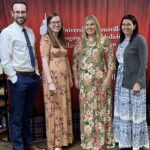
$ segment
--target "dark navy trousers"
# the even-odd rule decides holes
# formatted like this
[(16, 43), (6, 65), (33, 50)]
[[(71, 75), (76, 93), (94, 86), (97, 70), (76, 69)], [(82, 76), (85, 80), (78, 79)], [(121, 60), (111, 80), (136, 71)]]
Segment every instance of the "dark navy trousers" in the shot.
[(12, 100), (11, 104), (10, 126), (10, 133), (13, 144), (13, 150), (24, 150), (24, 146), (31, 145), (33, 140), (32, 137), (31, 125), (30, 120), (31, 120), (33, 108), (37, 93), (39, 85), (39, 76), (35, 74), (31, 77), (29, 77), (21, 75), (17, 75), (17, 82), (13, 84), (10, 80), (8, 81), (10, 90), (11, 92), (11, 96)]

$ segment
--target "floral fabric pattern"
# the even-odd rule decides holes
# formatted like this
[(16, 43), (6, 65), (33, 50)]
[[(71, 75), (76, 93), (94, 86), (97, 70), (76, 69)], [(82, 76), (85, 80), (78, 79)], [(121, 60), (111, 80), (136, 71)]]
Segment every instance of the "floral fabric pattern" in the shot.
[[(81, 145), (83, 149), (90, 150), (97, 150), (104, 149), (104, 146), (111, 147), (115, 146), (114, 145), (114, 141), (112, 129), (112, 93), (111, 84), (107, 90), (105, 90), (102, 86), (103, 82), (106, 76), (107, 70), (110, 67), (113, 71), (115, 67), (114, 63), (112, 47), (109, 42), (106, 38), (102, 40), (101, 47), (99, 48), (95, 46), (89, 46), (87, 45), (85, 49), (80, 50), (82, 49), (81, 48), (79, 44), (74, 50), (73, 57), (73, 69), (74, 69), (78, 70), (79, 76), (80, 102), (80, 111), (81, 133)], [(82, 50), (82, 58), (79, 53), (80, 52), (81, 52)]]
[(48, 148), (49, 150), (53, 150), (56, 147), (68, 146), (68, 144), (72, 143), (73, 139), (72, 126), (72, 119), (71, 106), (70, 85), (71, 76), (70, 71), (70, 67), (68, 61), (67, 54), (67, 50), (62, 47), (60, 48), (53, 48), (48, 40), (44, 38), (41, 41), (41, 53), (42, 57), (47, 57), (49, 61), (49, 66), (52, 79), (56, 87), (56, 92), (49, 91), (48, 88), (48, 84), (43, 71), (43, 78), (44, 98), (45, 105), (46, 121), (47, 140)]
[(126, 148), (133, 147), (133, 150), (138, 150), (143, 147), (149, 149), (149, 143), (148, 130), (146, 120), (146, 89), (142, 89), (138, 95), (135, 95), (132, 90), (127, 89), (123, 87), (122, 88), (123, 72), (123, 57), (124, 51), (129, 42), (130, 41), (125, 39), (118, 47), (117, 52), (117, 59), (119, 63), (117, 74), (114, 103), (114, 115), (113, 124), (114, 128), (115, 142), (119, 143), (119, 148)]

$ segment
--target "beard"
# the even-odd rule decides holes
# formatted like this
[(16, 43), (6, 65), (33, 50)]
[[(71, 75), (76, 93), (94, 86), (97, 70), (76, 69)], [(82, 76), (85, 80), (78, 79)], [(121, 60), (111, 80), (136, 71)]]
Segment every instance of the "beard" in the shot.
[(16, 18), (15, 21), (18, 25), (24, 25), (26, 21), (26, 18), (20, 17), (18, 18)]

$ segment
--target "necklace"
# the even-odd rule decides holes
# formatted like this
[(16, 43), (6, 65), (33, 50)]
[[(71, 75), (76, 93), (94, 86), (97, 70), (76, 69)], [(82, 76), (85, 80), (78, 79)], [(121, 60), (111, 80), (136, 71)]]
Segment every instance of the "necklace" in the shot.
[(96, 45), (96, 41), (92, 40), (89, 40), (88, 39), (87, 44), (91, 46), (95, 46)]

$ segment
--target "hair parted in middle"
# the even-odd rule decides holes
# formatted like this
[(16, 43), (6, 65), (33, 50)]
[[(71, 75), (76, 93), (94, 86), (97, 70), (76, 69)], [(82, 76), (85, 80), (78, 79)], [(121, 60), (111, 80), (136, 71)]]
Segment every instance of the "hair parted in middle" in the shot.
[(132, 34), (131, 37), (131, 38), (129, 42), (131, 42), (134, 38), (139, 32), (138, 29), (139, 31), (139, 27), (138, 22), (135, 16), (134, 16), (130, 14), (127, 14), (123, 16), (121, 20), (120, 27), (120, 36), (119, 43), (120, 43), (125, 39), (125, 35), (122, 30), (122, 24), (124, 19), (126, 19), (130, 20), (133, 24), (134, 26), (135, 24), (135, 29), (134, 29)]
[(95, 36), (96, 46), (99, 47), (100, 47), (100, 43), (102, 42), (100, 42), (102, 35), (101, 30), (99, 22), (95, 16), (93, 15), (89, 15), (91, 16), (87, 16), (84, 21), (83, 28), (83, 32), (81, 42), (81, 47), (84, 48), (86, 47), (86, 44), (88, 40), (88, 35), (85, 30), (85, 25), (87, 22), (87, 21), (91, 20), (94, 24), (96, 29)]
[(60, 15), (54, 12), (55, 13), (53, 13), (47, 17), (47, 29), (48, 27), (47, 34), (48, 34), (53, 46), (53, 47), (57, 48), (61, 47), (60, 46), (58, 42), (54, 36), (52, 32), (52, 31), (49, 26), (51, 19), (57, 16), (59, 16), (61, 21), (61, 26), (62, 24), (61, 29), (58, 34), (58, 39), (61, 45), (65, 48), (66, 48), (66, 44), (64, 34), (63, 27), (63, 23), (62, 19)]

